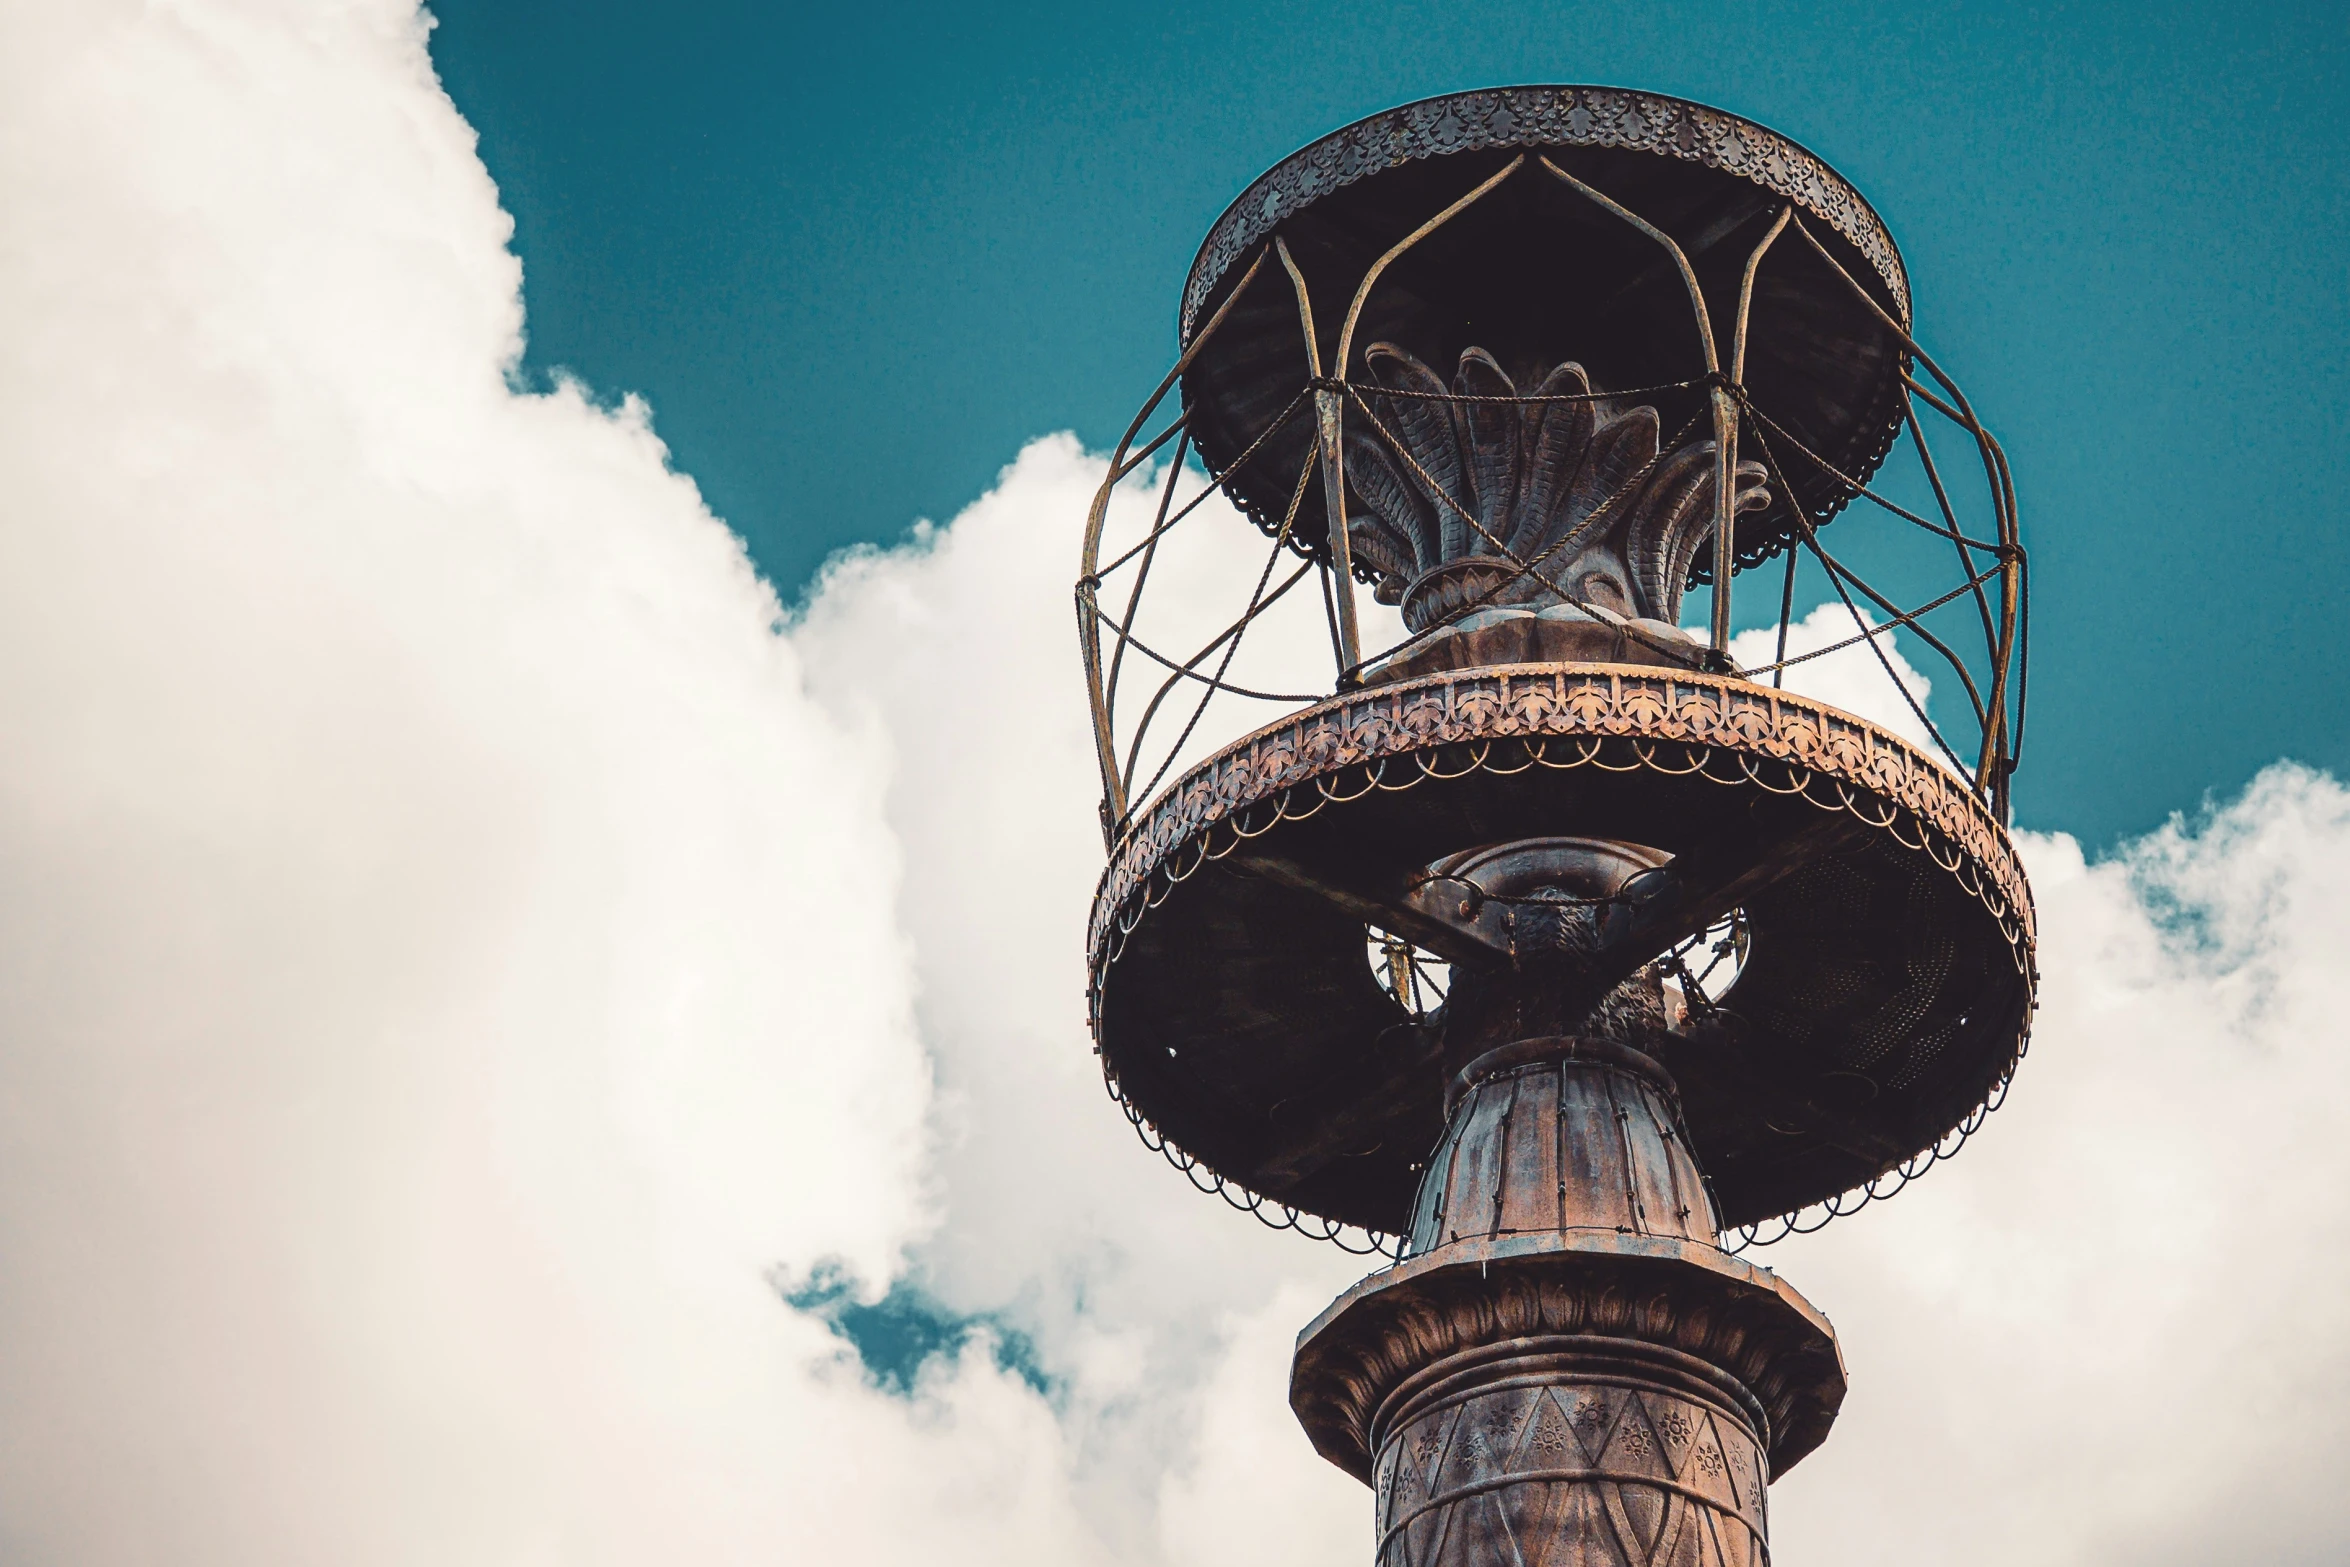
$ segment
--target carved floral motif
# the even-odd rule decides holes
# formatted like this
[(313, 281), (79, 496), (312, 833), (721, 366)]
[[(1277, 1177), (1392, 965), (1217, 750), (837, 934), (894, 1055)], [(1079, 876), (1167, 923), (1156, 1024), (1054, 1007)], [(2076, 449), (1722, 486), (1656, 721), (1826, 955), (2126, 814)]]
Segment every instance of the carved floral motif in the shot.
[[(1365, 356), (1372, 379), (1386, 391), (1370, 398), (1376, 432), (1350, 430), (1347, 484), (1370, 508), (1348, 521), (1355, 561), (1376, 575), (1382, 601), (1403, 603), (1406, 625), (1416, 632), (1473, 603), (1544, 606), (1570, 599), (1659, 623), (1668, 637), (1678, 618), (1691, 563), (1714, 526), (1715, 460), (1712, 440), (1688, 441), (1664, 453), (1657, 411), (1596, 398), (1583, 367), (1570, 362), (1553, 367), (1528, 389), (1545, 402), (1478, 401), (1517, 398), (1521, 388), (1486, 349), (1464, 350), (1450, 388), (1434, 370), (1394, 344), (1374, 343)], [(1763, 465), (1744, 461), (1738, 466), (1736, 510), (1754, 512), (1770, 505)]]

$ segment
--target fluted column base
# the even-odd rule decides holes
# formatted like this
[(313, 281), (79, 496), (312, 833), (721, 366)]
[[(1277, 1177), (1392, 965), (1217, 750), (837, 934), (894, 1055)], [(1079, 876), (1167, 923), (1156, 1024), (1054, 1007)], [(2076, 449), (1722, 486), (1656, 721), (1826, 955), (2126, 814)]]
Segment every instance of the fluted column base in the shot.
[(1635, 1340), (1594, 1335), (1544, 1335), (1462, 1352), (1429, 1366), (1396, 1395), (1375, 1456), (1379, 1567), (1428, 1567), (1434, 1563), (1667, 1564), (1745, 1567), (1768, 1560), (1765, 1509), (1767, 1470), (1750, 1394), (1700, 1361)]
[(1767, 1483), (1822, 1440), (1844, 1393), (1844, 1373), (1829, 1324), (1773, 1274), (1697, 1242), (1640, 1236), (1553, 1236), (1456, 1243), (1362, 1281), (1302, 1334), (1293, 1370), (1292, 1405), (1322, 1454), (1373, 1485), (1378, 1515), (1376, 1567), (1546, 1567), (1756, 1564), (1767, 1561)]

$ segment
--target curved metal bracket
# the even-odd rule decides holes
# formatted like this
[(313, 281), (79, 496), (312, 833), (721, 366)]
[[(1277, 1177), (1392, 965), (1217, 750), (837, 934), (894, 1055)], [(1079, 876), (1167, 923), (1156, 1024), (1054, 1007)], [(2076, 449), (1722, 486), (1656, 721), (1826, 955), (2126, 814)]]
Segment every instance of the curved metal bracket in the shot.
[[(1267, 256), (1261, 251), (1221, 306), (1185, 350), (1125, 430), (1114, 452), (1106, 475), (1089, 509), (1077, 589), (1077, 606), (1081, 644), (1097, 758), (1103, 781), (1102, 828), (1106, 848), (1114, 842), (1115, 824), (1124, 818), (1127, 806), (1110, 727), (1099, 638), (1098, 578), (1099, 552), (1109, 502), (1117, 484), (1132, 470), (1126, 457), (1134, 439), (1168, 392), (1221, 326), (1260, 270)], [(1145, 448), (1145, 456), (1173, 433), (1172, 429)]]

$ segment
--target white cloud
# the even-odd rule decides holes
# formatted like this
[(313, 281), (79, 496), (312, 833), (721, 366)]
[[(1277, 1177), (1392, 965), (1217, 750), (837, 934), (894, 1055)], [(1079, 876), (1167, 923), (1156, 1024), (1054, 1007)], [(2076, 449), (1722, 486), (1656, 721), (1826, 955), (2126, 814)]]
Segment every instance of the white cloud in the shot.
[[(1009, 1304), (1067, 1379), (1064, 1418), (1081, 1437), (1083, 1504), (1106, 1538), (1147, 1559), (1160, 1473), (1188, 1461), (1190, 1432), (1232, 1313), (1251, 1314), (1287, 1282), (1304, 1279), (1325, 1300), (1362, 1271), (1359, 1260), (1270, 1231), (1199, 1192), (1138, 1142), (1108, 1097), (1084, 1027), (1083, 931), (1104, 854), (1094, 806), (1099, 793), (1070, 608), (1080, 523), (1106, 467), (1063, 436), (1035, 442), (951, 528), (925, 532), (906, 548), (838, 561), (794, 630), (813, 690), (851, 730), (879, 734), (894, 764), (887, 811), (912, 872), (901, 889), (902, 917), (918, 958), (923, 1033), (936, 1049), (942, 1136), (934, 1169), (943, 1223), (920, 1255), (927, 1280), (946, 1300), (969, 1309)], [(1229, 622), (1260, 566), (1264, 541), (1218, 500), (1173, 535), (1152, 576), (1170, 626)], [(1318, 602), (1310, 620), (1277, 622), (1246, 649), (1265, 671), (1331, 677)], [(1147, 529), (1154, 500), (1139, 482), (1114, 500), (1113, 535), (1122, 545)], [(1246, 727), (1248, 706), (1219, 697), (1189, 752)], [(1311, 1485), (1320, 1464), (1293, 1425), (1278, 1435)]]
[(1855, 1381), (1842, 1430), (1780, 1490), (1781, 1544), (1803, 1560), (1860, 1561), (1887, 1551), (1921, 1562), (2338, 1561), (2346, 1545), (2330, 1469), (2350, 1438), (2350, 1335), (2339, 1306), (2350, 1276), (2339, 1241), (2350, 1222), (2350, 1164), (2340, 1109), (2350, 1098), (2350, 981), (2339, 961), (2350, 927), (2350, 794), (2326, 777), (2278, 766), (2226, 808), (2144, 839), (2115, 862), (2087, 867), (2069, 839), (2028, 840), (2043, 935), (2044, 996), (2033, 1048), (2010, 1101), (1958, 1161), (1930, 1174), (1889, 1208), (1842, 1221), (1773, 1259), (1839, 1322)]
[(1168, 1468), (1157, 1501), (1160, 1542), (1169, 1567), (1298, 1567), (1302, 1564), (1367, 1567), (1370, 1543), (1367, 1495), (1360, 1484), (1304, 1449), (1285, 1397), (1296, 1331), (1328, 1304), (1328, 1294), (1309, 1283), (1293, 1281), (1246, 1315), (1234, 1314), (1224, 1321), (1230, 1337), (1204, 1392), (1193, 1454)]
[[(734, 1561), (1363, 1562), (1368, 1500), (1312, 1455), (1283, 1407), (1285, 1341), (1361, 1264), (1229, 1212), (1137, 1146), (1103, 1093), (1083, 1035), (1080, 935), (1100, 852), (1069, 602), (1078, 520), (1102, 466), (1063, 437), (1033, 444), (953, 526), (841, 563), (790, 626), (634, 408), (510, 388), (521, 320), (508, 225), (403, 4), (22, 7), (0, 26), (0, 180), (19, 242), (0, 251), (0, 1009), (0, 1548), (26, 1562)], [(2342, 1445), (2340, 1078), (2350, 808), (2330, 781), (2280, 771), (2219, 815), (2092, 868), (2063, 840), (2035, 841), (2049, 986), (2033, 1061), (1981, 1144), (1900, 1199), (1773, 1257), (1842, 1327), (1856, 1381), (1844, 1428), (1778, 1495), (1789, 1559), (2338, 1556), (2317, 1464)], [(783, 1307), (762, 1276), (835, 1256), (876, 1285), (904, 1260), (939, 1298), (1027, 1332), (1054, 1383), (1043, 1397), (974, 1342), (900, 1401), (871, 1389), (817, 1320)], [(1197, 619), (1252, 581), (1265, 544), (1213, 502), (1161, 564), (1168, 605)], [(1906, 709), (1864, 648), (1799, 667), (1798, 687), (1902, 728)], [(1318, 605), (1302, 602), (1234, 666), (1238, 680), (1327, 668)], [(1844, 635), (1839, 607), (1803, 621), (1798, 646)], [(1190, 750), (1246, 722), (1220, 702)], [(1135, 492), (1114, 519), (1131, 539), (1149, 504)]]
[(634, 410), (509, 389), (521, 322), (508, 227), (462, 123), (431, 81), (415, 12), (379, 5), (18, 8), (7, 23), (0, 357), (0, 735), (0, 1529), (12, 1561), (726, 1560), (858, 1530), (918, 1463), (963, 1502), (892, 1521), (902, 1549), (1024, 1559), (1072, 1550), (1049, 1410), (982, 1362), (944, 1384), (922, 1422), (835, 1370), (823, 1327), (780, 1306), (763, 1270), (835, 1255), (876, 1279), (932, 1220), (920, 1184), (928, 1085), (893, 901), (902, 861), (878, 806), (885, 759), (807, 700), (772, 597)]
[[(1791, 659), (1814, 655), (1784, 670), (1784, 687), (1871, 721), (1910, 742), (1928, 756), (1944, 761), (1918, 713), (1931, 713), (1932, 681), (1902, 658), (1889, 637), (1876, 639), (1886, 655), (1882, 661), (1868, 642), (1852, 640), (1879, 624), (1865, 609), (1851, 609), (1839, 602), (1822, 604), (1789, 625), (1786, 652)], [(1742, 632), (1731, 640), (1731, 656), (1742, 668), (1763, 669), (1778, 660), (1777, 627), (1773, 625)], [(1966, 731), (1945, 728), (1945, 737), (1964, 752)]]

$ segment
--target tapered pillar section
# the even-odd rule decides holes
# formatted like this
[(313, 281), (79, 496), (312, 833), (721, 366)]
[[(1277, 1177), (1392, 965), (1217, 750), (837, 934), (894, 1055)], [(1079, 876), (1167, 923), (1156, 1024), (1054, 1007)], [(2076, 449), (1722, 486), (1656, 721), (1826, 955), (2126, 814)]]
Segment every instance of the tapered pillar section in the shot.
[(1556, 1038), (1525, 1041), (1489, 1053), (1468, 1064), (1448, 1097), (1448, 1131), (1430, 1161), (1414, 1216), (1409, 1249), (1421, 1255), (1453, 1242), (1527, 1234), (1578, 1232), (1670, 1237), (1712, 1245), (1719, 1229), (1702, 1174), (1686, 1146), (1674, 1087), (1657, 1062), (1637, 1049), (1610, 1041)]
[(1767, 1482), (1823, 1438), (1844, 1392), (1843, 1370), (1828, 1323), (1773, 1275), (1718, 1250), (1713, 1205), (1687, 1143), (1671, 1078), (1643, 1051), (1617, 1040), (1558, 1037), (1522, 1040), (1471, 1060), (1452, 1083), (1447, 1133), (1431, 1158), (1416, 1209), (1410, 1259), (1348, 1291), (1302, 1335), (1293, 1374), (1292, 1404), (1322, 1453), (1375, 1487), (1378, 1567), (1750, 1564), (1767, 1561)]

